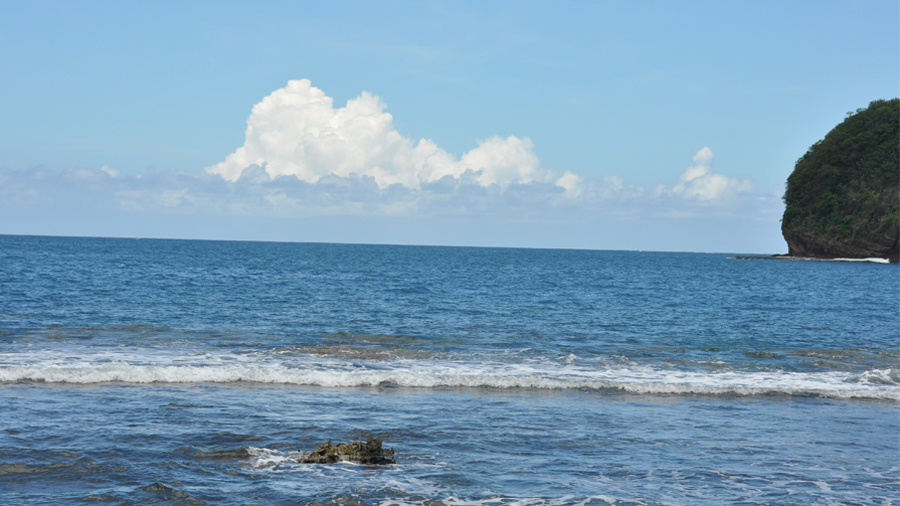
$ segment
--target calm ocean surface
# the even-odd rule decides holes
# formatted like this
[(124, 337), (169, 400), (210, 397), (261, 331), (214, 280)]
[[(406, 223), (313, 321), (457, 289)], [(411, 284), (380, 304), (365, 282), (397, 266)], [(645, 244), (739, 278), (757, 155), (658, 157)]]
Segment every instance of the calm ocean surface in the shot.
[[(900, 273), (899, 266), (859, 262), (751, 261), (706, 254), (0, 236), (0, 504), (344, 505), (543, 505), (900, 504)], [(396, 466), (302, 465), (295, 459), (326, 441), (343, 442), (376, 437), (395, 450)]]

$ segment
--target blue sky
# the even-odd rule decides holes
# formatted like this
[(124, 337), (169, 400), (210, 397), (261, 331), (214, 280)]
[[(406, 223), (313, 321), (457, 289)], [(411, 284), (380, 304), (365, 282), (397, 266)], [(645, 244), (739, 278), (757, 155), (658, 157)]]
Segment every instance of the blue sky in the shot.
[(783, 184), (798, 158), (854, 109), (900, 94), (900, 9), (895, 1), (827, 2), (501, 2), (58, 2), (1, 0), (0, 35), (0, 233), (191, 238), (778, 253), (787, 251), (780, 234)]

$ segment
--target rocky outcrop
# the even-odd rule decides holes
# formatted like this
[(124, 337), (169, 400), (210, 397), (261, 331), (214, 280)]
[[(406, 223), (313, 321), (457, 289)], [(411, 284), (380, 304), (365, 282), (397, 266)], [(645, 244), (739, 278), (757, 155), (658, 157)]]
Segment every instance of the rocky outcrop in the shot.
[(864, 234), (857, 234), (847, 237), (836, 237), (823, 234), (818, 231), (788, 226), (787, 222), (782, 222), (782, 233), (788, 245), (788, 256), (812, 258), (887, 258), (893, 263), (900, 263), (900, 228), (889, 222), (889, 215), (892, 205), (896, 208), (900, 195), (896, 187), (882, 194), (880, 205), (874, 210), (861, 218), (859, 223), (854, 224), (857, 230), (871, 223), (881, 223), (881, 226)]
[(900, 261), (900, 155), (900, 99), (872, 101), (868, 107), (849, 114), (847, 118), (807, 151), (797, 162), (787, 182), (784, 198), (785, 210), (782, 222), (782, 232), (789, 249), (788, 257), (831, 258), (886, 258), (893, 262)]
[(349, 461), (364, 464), (374, 464), (379, 465), (396, 463), (393, 457), (394, 451), (390, 449), (382, 449), (382, 441), (373, 439), (366, 442), (354, 442), (334, 445), (329, 441), (299, 460), (302, 463), (329, 464), (344, 461)]

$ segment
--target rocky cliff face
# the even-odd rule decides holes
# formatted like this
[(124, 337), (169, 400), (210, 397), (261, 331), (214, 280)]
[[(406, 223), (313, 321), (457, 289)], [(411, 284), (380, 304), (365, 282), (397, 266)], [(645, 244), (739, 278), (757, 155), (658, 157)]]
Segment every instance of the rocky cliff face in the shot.
[(834, 237), (823, 234), (819, 231), (812, 231), (790, 226), (786, 222), (782, 221), (782, 233), (789, 247), (788, 256), (815, 258), (887, 258), (894, 263), (900, 262), (900, 228), (889, 223), (889, 215), (892, 206), (896, 209), (900, 194), (897, 187), (883, 193), (878, 208), (861, 218), (862, 223), (855, 224), (857, 229), (863, 228), (868, 223), (883, 223), (883, 226), (864, 234), (856, 234), (849, 237)]
[(788, 179), (784, 199), (786, 207), (782, 223), (782, 232), (789, 248), (789, 256), (820, 258), (887, 258), (894, 262), (900, 261), (900, 99), (874, 101), (867, 108), (850, 115), (810, 149), (796, 164), (794, 171)]

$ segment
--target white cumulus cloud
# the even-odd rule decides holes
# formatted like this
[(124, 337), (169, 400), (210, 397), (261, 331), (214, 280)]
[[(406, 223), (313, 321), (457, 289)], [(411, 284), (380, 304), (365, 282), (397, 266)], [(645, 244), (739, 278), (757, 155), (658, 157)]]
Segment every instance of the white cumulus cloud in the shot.
[(669, 195), (681, 197), (685, 199), (703, 202), (720, 201), (739, 194), (751, 192), (755, 189), (751, 180), (731, 178), (712, 171), (713, 153), (709, 147), (703, 147), (692, 158), (694, 164), (685, 169), (679, 178), (679, 182), (670, 189), (660, 184), (656, 191), (657, 195)]
[(526, 138), (496, 136), (485, 140), (458, 159), (427, 139), (414, 141), (402, 135), (393, 127), (393, 116), (385, 111), (385, 105), (377, 96), (364, 92), (341, 108), (334, 108), (333, 99), (305, 79), (290, 81), (285, 87), (275, 91), (254, 106), (247, 122), (244, 144), (219, 163), (207, 168), (207, 172), (219, 175), (229, 181), (237, 181), (247, 167), (260, 166), (271, 178), (292, 175), (305, 182), (314, 184), (327, 177), (371, 177), (380, 189), (396, 184), (411, 188), (438, 181), (447, 176), (458, 179), (470, 172), (481, 186), (497, 185), (504, 188), (514, 184), (547, 183), (559, 185), (570, 194), (576, 194), (580, 178), (573, 175), (559, 175), (541, 167), (530, 140)]

